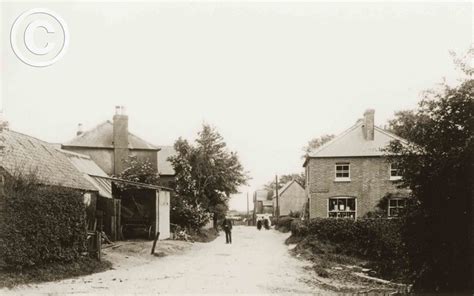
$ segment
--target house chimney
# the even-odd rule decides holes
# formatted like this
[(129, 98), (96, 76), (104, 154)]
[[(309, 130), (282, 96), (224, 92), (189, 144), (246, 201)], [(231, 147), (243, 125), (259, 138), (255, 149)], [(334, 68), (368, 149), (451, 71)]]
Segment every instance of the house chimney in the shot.
[(374, 116), (375, 110), (373, 109), (367, 109), (364, 113), (363, 129), (363, 133), (365, 140), (372, 141), (374, 140)]
[(113, 136), (114, 158), (114, 174), (117, 176), (126, 168), (124, 167), (125, 163), (124, 163), (128, 158), (129, 154), (128, 145), (128, 116), (124, 114), (125, 108), (122, 106), (116, 106), (116, 112), (113, 118)]
[(79, 136), (83, 134), (84, 133), (83, 131), (83, 127), (82, 123), (79, 123), (77, 129), (76, 136)]

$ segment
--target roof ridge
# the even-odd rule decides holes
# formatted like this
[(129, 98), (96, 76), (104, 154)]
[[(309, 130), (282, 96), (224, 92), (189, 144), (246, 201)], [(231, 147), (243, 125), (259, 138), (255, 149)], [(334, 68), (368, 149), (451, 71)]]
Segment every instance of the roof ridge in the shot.
[(319, 153), (324, 150), (328, 147), (336, 142), (353, 130), (359, 126), (363, 124), (363, 122), (361, 121), (357, 121), (356, 123), (349, 128), (342, 132), (336, 136), (331, 140), (321, 146), (316, 150), (312, 152), (309, 153), (309, 157), (311, 157), (315, 154)]
[(8, 129), (10, 130), (4, 130), (4, 132), (9, 132), (20, 135), (27, 138), (36, 140), (37, 141), (41, 142), (50, 146), (52, 147), (50, 148), (56, 148), (50, 143), (40, 139), (33, 136), (28, 135), (24, 133), (12, 130)]
[(91, 159), (91, 157), (87, 155), (82, 154), (74, 152), (59, 148), (54, 148), (57, 150), (62, 153), (71, 155), (86, 159)]
[(388, 136), (396, 139), (401, 141), (405, 144), (408, 144), (408, 142), (407, 140), (403, 138), (398, 136), (395, 134), (384, 129), (377, 126), (375, 126), (373, 127), (379, 131), (379, 132), (383, 133)]

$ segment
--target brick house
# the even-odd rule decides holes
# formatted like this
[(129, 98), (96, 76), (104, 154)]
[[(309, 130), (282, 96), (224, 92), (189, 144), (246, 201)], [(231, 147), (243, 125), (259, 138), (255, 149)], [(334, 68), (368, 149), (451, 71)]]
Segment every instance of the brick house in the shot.
[(306, 177), (306, 191), (309, 201), (310, 218), (342, 217), (353, 218), (361, 217), (373, 210), (384, 196), (391, 196), (386, 209), (388, 216), (396, 216), (398, 210), (404, 206), (404, 200), (408, 195), (410, 191), (398, 189), (396, 183), (401, 177), (397, 168), (388, 161), (383, 150), (392, 140), (399, 140), (403, 143), (407, 143), (403, 139), (374, 125), (374, 110), (369, 109), (364, 114), (364, 118), (359, 120), (350, 128), (307, 156), (304, 165)]
[[(280, 216), (287, 216), (291, 212), (295, 213), (296, 212), (303, 213), (305, 205), (307, 201), (306, 193), (304, 187), (295, 180), (292, 180), (284, 185), (284, 186), (278, 190), (279, 195), (278, 204), (279, 212)], [(277, 207), (276, 202), (276, 194), (274, 193), (272, 200), (273, 202), (274, 216), (276, 216)]]

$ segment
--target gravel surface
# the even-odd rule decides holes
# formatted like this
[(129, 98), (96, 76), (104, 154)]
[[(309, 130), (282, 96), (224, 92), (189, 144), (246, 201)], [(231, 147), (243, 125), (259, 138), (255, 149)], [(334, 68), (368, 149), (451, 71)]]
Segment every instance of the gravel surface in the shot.
[(54, 295), (75, 294), (79, 295), (130, 294), (248, 294), (278, 294), (293, 295), (297, 294), (318, 295), (332, 295), (333, 292), (322, 290), (309, 284), (315, 273), (309, 268), (310, 264), (304, 261), (296, 259), (290, 255), (284, 241), (289, 236), (273, 230), (267, 231), (263, 230), (259, 231), (252, 227), (234, 227), (233, 234), (234, 243), (230, 245), (225, 244), (225, 235), (221, 234), (215, 241), (208, 243), (195, 243), (186, 251), (182, 254), (158, 258), (150, 256), (149, 261), (137, 261), (138, 265), (120, 264), (116, 265), (116, 269), (83, 277), (29, 286), (22, 286), (9, 290), (0, 290), (0, 294), (5, 295), (9, 294), (34, 295), (43, 294)]

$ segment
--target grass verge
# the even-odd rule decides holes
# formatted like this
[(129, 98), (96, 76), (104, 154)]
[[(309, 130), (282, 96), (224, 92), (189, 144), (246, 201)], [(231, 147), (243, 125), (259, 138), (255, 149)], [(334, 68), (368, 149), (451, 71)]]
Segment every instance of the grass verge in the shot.
[(388, 295), (400, 290), (400, 286), (396, 284), (384, 283), (369, 280), (356, 275), (362, 273), (375, 278), (381, 277), (373, 268), (377, 262), (372, 262), (353, 256), (344, 255), (340, 247), (333, 244), (319, 241), (316, 237), (312, 236), (300, 237), (290, 236), (285, 243), (296, 245), (291, 252), (297, 257), (311, 261), (313, 270), (316, 274), (315, 283), (320, 286), (341, 293), (354, 293), (362, 291), (369, 291), (379, 293), (376, 295)]
[(194, 242), (200, 242), (205, 243), (213, 241), (219, 236), (219, 232), (212, 228), (210, 229), (202, 229), (193, 233), (191, 233), (191, 237)]
[(27, 269), (20, 270), (8, 269), (4, 269), (0, 270), (0, 288), (12, 288), (18, 285), (25, 284), (30, 284), (53, 281), (82, 276), (105, 271), (111, 268), (112, 264), (107, 261), (98, 261), (94, 259), (86, 257), (82, 257), (78, 261), (69, 263), (54, 263), (41, 266), (32, 267)]

